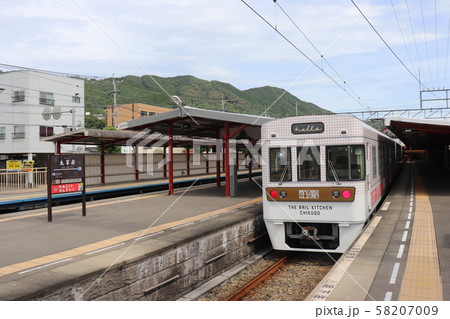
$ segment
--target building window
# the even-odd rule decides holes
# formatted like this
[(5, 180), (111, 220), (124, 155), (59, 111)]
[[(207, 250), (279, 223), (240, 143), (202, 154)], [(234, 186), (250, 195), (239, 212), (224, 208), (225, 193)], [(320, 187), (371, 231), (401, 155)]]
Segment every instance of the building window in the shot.
[(16, 125), (18, 126), (14, 126), (14, 132), (12, 134), (12, 138), (15, 139), (24, 139), (25, 137), (25, 133), (24, 126), (22, 125)]
[(0, 140), (5, 140), (6, 136), (6, 127), (0, 127)]
[(41, 104), (54, 106), (55, 102), (53, 97), (53, 93), (47, 92), (42, 92), (41, 90), (40, 95), (39, 103)]
[(143, 117), (147, 116), (148, 115), (147, 111), (140, 111), (140, 116)]
[(25, 91), (14, 91), (14, 94), (12, 98), (13, 100), (13, 102), (18, 102), (25, 101)]
[(72, 102), (76, 103), (80, 103), (80, 96), (77, 94), (79, 93), (75, 94), (76, 95), (72, 96)]
[(41, 138), (46, 137), (53, 136), (54, 134), (54, 128), (52, 127), (40, 126), (40, 136)]

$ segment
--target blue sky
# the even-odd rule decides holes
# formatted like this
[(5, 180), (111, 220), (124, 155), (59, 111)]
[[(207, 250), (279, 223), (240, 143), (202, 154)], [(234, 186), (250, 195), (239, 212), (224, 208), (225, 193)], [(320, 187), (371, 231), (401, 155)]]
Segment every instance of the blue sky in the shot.
[[(448, 48), (450, 13), (450, 0), (358, 0), (354, 1), (405, 65), (399, 62), (360, 14), (351, 0), (312, 0), (308, 1), (278, 0), (278, 6), (271, 0), (245, 0), (248, 4), (328, 74), (333, 81), (277, 33), (240, 0), (167, 0), (163, 1), (73, 0), (12, 1), (0, 0), (0, 40), (2, 44), (0, 63), (61, 72), (103, 77), (148, 74), (166, 77), (189, 74), (204, 79), (228, 82), (240, 89), (269, 85), (286, 89), (299, 98), (336, 112), (419, 107), (419, 83), (414, 77), (419, 78), (427, 89), (450, 87), (450, 62), (448, 58)], [(314, 45), (315, 50), (285, 14), (284, 10)]]

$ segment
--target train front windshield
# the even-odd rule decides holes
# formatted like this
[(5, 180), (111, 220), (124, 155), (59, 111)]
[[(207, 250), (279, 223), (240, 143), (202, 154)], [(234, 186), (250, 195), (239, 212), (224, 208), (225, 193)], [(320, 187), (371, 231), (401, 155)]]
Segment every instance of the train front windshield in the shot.
[(291, 170), (291, 152), (290, 148), (270, 148), (270, 181), (278, 182), (287, 181), (292, 181)]
[(335, 172), (339, 180), (365, 180), (365, 153), (363, 145), (348, 145), (344, 146), (327, 146), (327, 180), (335, 180), (334, 174)]

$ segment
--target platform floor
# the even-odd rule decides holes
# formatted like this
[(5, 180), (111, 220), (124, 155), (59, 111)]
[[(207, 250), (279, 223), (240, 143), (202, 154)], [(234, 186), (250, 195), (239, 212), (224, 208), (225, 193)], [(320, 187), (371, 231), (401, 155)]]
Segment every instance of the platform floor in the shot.
[(428, 162), (407, 163), (380, 210), (351, 249), (340, 258), (337, 264), (306, 299), (315, 301), (362, 301), (433, 301), (450, 300), (450, 221), (448, 217), (450, 213), (450, 172)]
[[(96, 195), (114, 192), (114, 193), (131, 191), (135, 190), (136, 192), (155, 186), (160, 186), (168, 188), (168, 178), (162, 178), (158, 179), (146, 179), (139, 181), (135, 181), (114, 183), (93, 185), (88, 185), (86, 189), (87, 196), (92, 195)], [(5, 191), (0, 193), (0, 209), (4, 207), (8, 207), (12, 205), (19, 206), (30, 202), (43, 201), (47, 199), (47, 191), (46, 187), (40, 187), (42, 188), (33, 189), (10, 191)], [(215, 183), (216, 173), (212, 174), (208, 174), (192, 175), (174, 178), (174, 186), (177, 187), (181, 184), (191, 183), (198, 179), (201, 183), (204, 180), (214, 180)], [(51, 197), (55, 199), (62, 198), (67, 198), (79, 196), (80, 192), (76, 193), (55, 194)], [(249, 170), (240, 170), (237, 176), (247, 176)], [(254, 177), (261, 175), (261, 169), (257, 169), (253, 171)], [(225, 179), (225, 173), (221, 173), (221, 178)]]
[[(256, 182), (242, 181), (238, 183), (238, 197), (224, 197), (223, 193), (224, 187), (217, 188), (215, 184), (202, 185), (186, 189), (177, 189), (175, 195), (169, 197), (166, 191), (158, 193), (150, 193), (97, 201), (87, 203), (87, 216), (81, 216), (81, 203), (54, 207), (53, 212), (53, 222), (47, 222), (47, 209), (39, 209), (0, 215), (0, 300), (16, 299), (29, 290), (38, 290), (59, 281), (79, 275), (114, 262), (107, 254), (113, 250), (125, 250), (132, 244), (136, 247), (140, 245), (150, 246), (155, 250), (162, 249), (193, 236), (204, 234), (221, 223), (230, 223), (231, 218), (238, 218), (240, 213), (261, 205), (261, 189)], [(254, 179), (260, 183), (260, 178)], [(95, 260), (92, 256), (99, 256)]]

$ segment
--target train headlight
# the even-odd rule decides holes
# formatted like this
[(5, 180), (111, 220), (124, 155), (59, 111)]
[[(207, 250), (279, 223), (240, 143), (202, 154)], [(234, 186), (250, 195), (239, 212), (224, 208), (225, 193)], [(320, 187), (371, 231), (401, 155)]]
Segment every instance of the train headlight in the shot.
[(345, 190), (342, 192), (342, 196), (347, 199), (351, 197), (351, 192), (349, 190)]
[(270, 195), (273, 199), (274, 198), (278, 197), (278, 192), (276, 190), (272, 190), (270, 193)]
[(279, 194), (281, 198), (285, 198), (287, 196), (287, 192), (285, 190), (281, 190)]
[(332, 193), (332, 197), (335, 198), (339, 198), (340, 196), (340, 192), (337, 190), (333, 190)]

